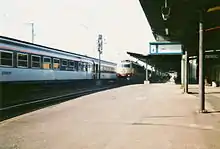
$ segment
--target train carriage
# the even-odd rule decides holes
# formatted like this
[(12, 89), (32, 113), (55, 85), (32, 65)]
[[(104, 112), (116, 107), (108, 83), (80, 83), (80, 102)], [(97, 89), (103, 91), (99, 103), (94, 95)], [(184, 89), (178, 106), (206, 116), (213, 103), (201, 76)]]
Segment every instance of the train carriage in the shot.
[[(31, 93), (32, 90), (40, 89), (57, 86), (62, 87), (70, 85), (75, 87), (86, 86), (91, 86), (98, 77), (98, 59), (82, 55), (48, 47), (18, 40), (6, 37), (0, 36), (0, 85), (2, 93), (2, 98), (8, 99), (12, 97), (10, 95), (14, 94), (19, 98), (23, 98), (23, 94)], [(117, 79), (115, 69), (117, 64), (102, 60), (101, 63), (101, 80), (113, 80)], [(2, 104), (11, 104), (18, 103), (15, 101), (10, 101), (4, 100)], [(22, 97), (19, 97), (21, 95), (22, 93)]]
[[(0, 78), (0, 82), (19, 81), (43, 81), (45, 80), (50, 81), (56, 80), (54, 81), (61, 80), (74, 80), (95, 79), (94, 75), (97, 75), (98, 69), (97, 59), (68, 52), (50, 48), (16, 40), (3, 37), (0, 37), (0, 70), (1, 74)], [(110, 62), (102, 61), (101, 62), (102, 79), (112, 79), (116, 78), (116, 75), (111, 75), (115, 73), (113, 68), (117, 65)]]

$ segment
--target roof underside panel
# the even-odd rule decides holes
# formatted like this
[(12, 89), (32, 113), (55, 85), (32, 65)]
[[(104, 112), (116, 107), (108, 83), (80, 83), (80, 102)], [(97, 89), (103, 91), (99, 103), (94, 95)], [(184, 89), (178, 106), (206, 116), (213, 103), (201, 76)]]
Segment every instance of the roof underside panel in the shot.
[(178, 71), (180, 67), (181, 57), (181, 55), (144, 55), (136, 53), (128, 52), (126, 53), (129, 54), (129, 55), (138, 59), (141, 61), (146, 62), (146, 60), (148, 64), (157, 68), (158, 68), (163, 71), (167, 71), (174, 70)]
[[(203, 12), (204, 28), (205, 29), (213, 28), (220, 25), (220, 19), (215, 19), (220, 17), (220, 11), (218, 11), (207, 13), (206, 11), (210, 8), (217, 6), (220, 6), (220, 1), (216, 0), (168, 0), (168, 5), (170, 8), (170, 16), (167, 21), (163, 20), (161, 12), (161, 8), (164, 6), (165, 0), (140, 0), (141, 5), (145, 13), (147, 19), (151, 27), (153, 33), (155, 37), (158, 35), (163, 37), (168, 40), (173, 41), (180, 41), (187, 49), (190, 55), (196, 55), (198, 50), (198, 43), (200, 14)], [(209, 49), (219, 49), (220, 47), (218, 40), (220, 37), (220, 29), (216, 30), (204, 32), (204, 39), (205, 47)], [(167, 36), (164, 28), (168, 28), (169, 33)]]

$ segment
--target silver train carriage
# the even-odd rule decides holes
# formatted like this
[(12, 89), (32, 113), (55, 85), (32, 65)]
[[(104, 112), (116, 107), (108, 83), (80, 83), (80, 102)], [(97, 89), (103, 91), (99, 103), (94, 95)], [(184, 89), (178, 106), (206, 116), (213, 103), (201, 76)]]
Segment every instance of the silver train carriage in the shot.
[[(30, 43), (6, 37), (0, 36), (0, 83), (11, 82), (29, 82), (61, 81), (65, 81), (86, 80), (95, 80), (98, 76), (98, 59), (77, 54), (56, 49)], [(111, 62), (101, 60), (101, 79), (116, 79), (116, 64)]]

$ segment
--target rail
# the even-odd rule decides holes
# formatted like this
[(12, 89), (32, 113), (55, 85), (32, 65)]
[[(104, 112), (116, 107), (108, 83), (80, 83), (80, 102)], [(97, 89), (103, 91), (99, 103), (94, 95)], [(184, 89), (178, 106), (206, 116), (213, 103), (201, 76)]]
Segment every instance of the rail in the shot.
[(29, 102), (18, 104), (6, 107), (0, 109), (0, 111), (3, 111), (18, 107), (25, 106), (25, 105), (29, 105), (42, 102), (49, 101), (54, 100), (52, 101), (58, 100), (62, 98), (70, 97), (74, 96), (78, 96), (86, 94), (93, 92), (99, 91), (111, 88), (111, 87), (116, 86), (114, 85), (112, 86), (110, 86), (99, 88), (87, 90), (84, 90), (73, 93), (65, 94), (66, 95), (61, 95), (53, 97), (45, 98), (46, 99), (41, 99)]

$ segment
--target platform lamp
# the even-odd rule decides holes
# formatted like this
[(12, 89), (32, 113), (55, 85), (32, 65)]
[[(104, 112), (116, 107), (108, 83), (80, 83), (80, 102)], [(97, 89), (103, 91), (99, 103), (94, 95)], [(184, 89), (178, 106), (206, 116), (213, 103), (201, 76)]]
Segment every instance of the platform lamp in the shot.
[[(168, 0), (165, 0), (164, 4), (165, 5), (161, 7), (161, 12), (163, 20), (166, 21), (169, 19), (170, 15), (170, 11), (171, 9), (168, 5)], [(167, 25), (165, 28), (165, 34), (168, 35), (169, 35), (169, 31)]]
[(161, 7), (161, 12), (163, 20), (166, 21), (170, 16), (170, 11), (171, 9), (168, 5), (168, 0), (165, 0), (164, 6)]

